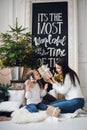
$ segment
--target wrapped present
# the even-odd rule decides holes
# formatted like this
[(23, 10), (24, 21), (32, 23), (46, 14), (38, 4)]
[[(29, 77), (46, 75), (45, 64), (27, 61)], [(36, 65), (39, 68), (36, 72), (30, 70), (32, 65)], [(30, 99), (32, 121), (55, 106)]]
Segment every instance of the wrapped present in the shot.
[(46, 112), (48, 116), (59, 117), (60, 115), (61, 110), (57, 107), (50, 106), (49, 105), (46, 111)]
[(42, 65), (42, 66), (38, 68), (38, 70), (43, 79), (46, 81), (51, 78), (53, 77), (51, 76), (53, 76), (48, 67), (48, 65)]

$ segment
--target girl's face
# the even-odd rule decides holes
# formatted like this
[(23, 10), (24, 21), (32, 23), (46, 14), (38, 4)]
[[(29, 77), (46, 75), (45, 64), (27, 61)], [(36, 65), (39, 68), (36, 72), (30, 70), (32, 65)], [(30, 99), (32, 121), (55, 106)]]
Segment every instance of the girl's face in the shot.
[(62, 74), (62, 67), (60, 65), (56, 64), (56, 71), (60, 74)]
[(40, 74), (39, 75), (38, 71), (34, 70), (33, 72), (35, 80), (37, 80), (41, 79)]

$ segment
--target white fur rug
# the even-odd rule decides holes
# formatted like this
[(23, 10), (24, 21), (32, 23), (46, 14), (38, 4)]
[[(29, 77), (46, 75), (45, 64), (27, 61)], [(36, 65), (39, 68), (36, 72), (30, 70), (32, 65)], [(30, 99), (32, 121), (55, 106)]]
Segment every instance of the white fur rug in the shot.
[(74, 113), (60, 114), (61, 115), (57, 118), (55, 117), (51, 117), (46, 114), (46, 111), (40, 111), (36, 113), (31, 113), (23, 107), (23, 108), (18, 109), (20, 110), (15, 111), (11, 114), (12, 120), (13, 122), (21, 124), (35, 122), (39, 122), (44, 121), (44, 120), (48, 122), (49, 121), (53, 121), (51, 122), (56, 121), (54, 122), (58, 121), (56, 122), (60, 121), (72, 118), (78, 117), (82, 117), (87, 116), (87, 111), (85, 110), (79, 109), (74, 112)]
[(23, 107), (23, 108), (18, 109), (20, 110), (15, 111), (11, 114), (12, 120), (13, 122), (18, 123), (25, 123), (38, 122), (45, 120), (48, 116), (47, 117), (46, 111), (40, 111), (36, 113), (31, 113)]

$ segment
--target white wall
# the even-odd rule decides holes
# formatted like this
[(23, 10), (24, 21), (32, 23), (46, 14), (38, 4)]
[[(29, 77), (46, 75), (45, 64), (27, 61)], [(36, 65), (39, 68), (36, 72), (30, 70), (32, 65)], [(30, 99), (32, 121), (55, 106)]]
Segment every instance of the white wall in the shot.
[[(10, 29), (8, 25), (14, 26), (16, 22), (16, 18), (17, 16), (19, 25), (21, 25), (25, 27), (28, 27), (28, 31), (29, 29), (29, 14), (30, 14), (28, 10), (29, 10), (28, 0), (0, 0), (0, 32), (5, 32)], [(0, 70), (0, 83), (10, 83), (11, 77), (11, 70), (9, 69), (5, 69), (7, 68)]]
[[(73, 69), (75, 66), (75, 70), (77, 68), (81, 82), (81, 86), (84, 94), (87, 99), (87, 93), (86, 95), (87, 89), (87, 79), (86, 81), (87, 73), (87, 57), (86, 59), (87, 51), (87, 45), (86, 47), (87, 41), (86, 35), (87, 33), (87, 0), (67, 0), (69, 1), (70, 5), (69, 11), (71, 11), (69, 15), (73, 16), (72, 17), (71, 19), (69, 16), (69, 20), (70, 26), (69, 26), (71, 33), (71, 35), (69, 34), (70, 37), (69, 44), (71, 51), (72, 49), (70, 58), (73, 62), (72, 63)], [(32, 23), (31, 16), (31, 6), (32, 0), (0, 0), (0, 32), (4, 32), (9, 29), (8, 26), (8, 25), (12, 25), (12, 27), (15, 23), (16, 16), (17, 18), (18, 16), (18, 20), (19, 24), (23, 25), (25, 27), (26, 25), (31, 32), (31, 21)], [(37, 0), (33, 0), (34, 3)], [(43, 0), (38, 0), (39, 2)], [(77, 30), (78, 28), (78, 34), (77, 32), (76, 28)], [(54, 1), (58, 1), (59, 0), (54, 0)], [(77, 1), (77, 5), (76, 6), (76, 1)], [(47, 2), (47, 0), (44, 0), (45, 1)], [(71, 4), (72, 2), (73, 1), (73, 4)], [(11, 77), (9, 76), (8, 76), (9, 78)], [(78, 24), (77, 22), (78, 19)], [(73, 34), (72, 32), (73, 30)], [(75, 46), (75, 50), (74, 48)], [(72, 59), (73, 57), (73, 61)], [(3, 79), (5, 79), (4, 77)], [(63, 0), (60, 0), (61, 1)], [(73, 52), (75, 53), (72, 53)]]
[(79, 43), (78, 41), (79, 45), (79, 49), (78, 47), (79, 55), (79, 75), (81, 82), (82, 89), (84, 94), (87, 100), (87, 0), (78, 0), (78, 35)]
[(15, 23), (16, 19), (17, 16), (19, 24), (25, 27), (25, 26), (28, 27), (29, 27), (29, 14), (28, 9), (29, 11), (29, 6), (27, 1), (30, 1), (28, 0), (0, 0), (0, 32), (4, 32), (8, 29), (9, 29), (8, 25), (12, 25), (12, 27)]

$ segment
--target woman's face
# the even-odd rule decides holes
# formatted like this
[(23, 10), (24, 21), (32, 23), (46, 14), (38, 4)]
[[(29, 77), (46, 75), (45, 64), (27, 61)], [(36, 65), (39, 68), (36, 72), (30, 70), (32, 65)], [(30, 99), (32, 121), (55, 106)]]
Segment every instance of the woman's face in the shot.
[(62, 74), (62, 67), (60, 65), (56, 64), (56, 71), (60, 74)]
[(41, 79), (40, 75), (37, 70), (34, 70), (33, 72), (35, 80), (37, 80)]

